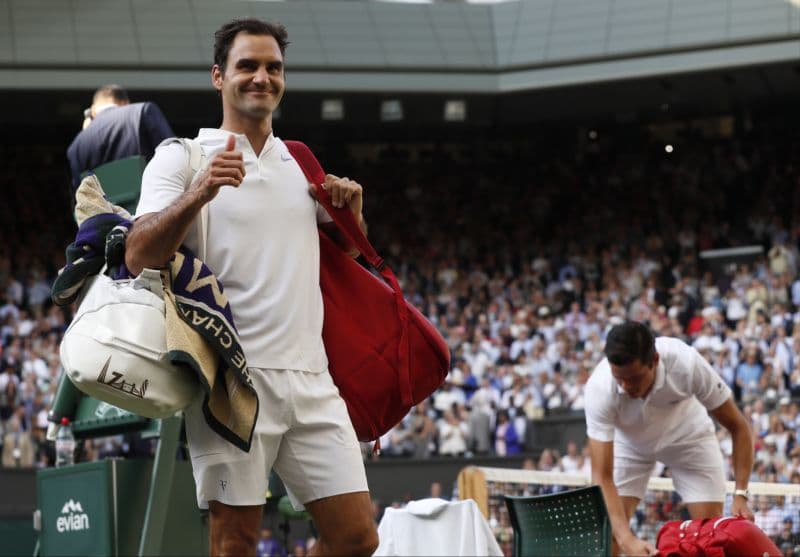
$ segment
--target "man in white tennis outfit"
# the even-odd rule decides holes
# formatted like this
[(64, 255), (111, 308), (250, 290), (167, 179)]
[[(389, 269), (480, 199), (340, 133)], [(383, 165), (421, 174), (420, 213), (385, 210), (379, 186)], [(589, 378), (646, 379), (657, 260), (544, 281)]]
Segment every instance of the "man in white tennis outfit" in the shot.
[[(288, 41), (284, 26), (255, 19), (232, 20), (216, 32), (211, 81), (221, 97), (224, 118), (219, 129), (201, 129), (197, 138), (209, 163), (208, 169), (190, 178), (186, 148), (178, 142), (161, 147), (145, 170), (136, 221), (126, 243), (126, 264), (133, 274), (145, 267), (163, 267), (183, 241), (191, 249), (198, 250), (197, 227), (191, 224), (208, 203), (206, 262), (224, 285), (260, 404), (251, 450), (245, 453), (208, 428), (199, 402), (186, 410), (186, 427), (200, 508), (209, 508), (211, 555), (255, 555), (269, 473), (273, 467), (284, 482), (295, 504), (303, 504), (312, 517), (319, 536), (311, 555), (371, 555), (378, 542), (360, 449), (344, 403), (331, 379), (322, 338), (323, 306), (319, 282), (320, 253), (317, 224), (327, 228), (342, 247), (351, 251), (324, 210), (312, 196), (309, 183), (281, 140), (272, 134), (272, 116), (285, 90), (283, 57)], [(330, 192), (334, 207), (350, 207), (363, 229), (361, 186), (350, 179), (328, 175), (323, 186)]]
[(686, 504), (692, 518), (708, 518), (722, 515), (725, 496), (725, 482), (722, 455), (710, 415), (730, 431), (733, 441), (733, 463), (736, 487), (731, 513), (753, 520), (753, 514), (748, 505), (748, 482), (753, 463), (753, 449), (750, 429), (744, 417), (733, 401), (731, 392), (723, 380), (696, 350), (677, 339), (664, 337), (655, 338), (647, 326), (630, 320), (612, 328), (607, 335), (604, 352), (606, 357), (594, 370), (585, 388), (587, 434), (591, 450), (592, 480), (602, 488), (611, 522), (616, 553), (628, 555), (655, 555), (657, 550), (652, 545), (636, 538), (629, 527), (630, 518), (646, 491), (647, 484), (657, 460), (669, 467), (677, 490)]

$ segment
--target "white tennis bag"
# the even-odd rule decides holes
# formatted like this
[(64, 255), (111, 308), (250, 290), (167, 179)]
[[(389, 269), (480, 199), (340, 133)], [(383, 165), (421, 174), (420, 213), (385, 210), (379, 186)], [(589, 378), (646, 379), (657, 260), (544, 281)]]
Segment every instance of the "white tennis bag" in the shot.
[(194, 372), (186, 367), (172, 365), (167, 356), (165, 321), (165, 307), (160, 271), (146, 268), (136, 279), (115, 280), (102, 273), (92, 277), (84, 289), (84, 294), (72, 323), (65, 333), (60, 348), (61, 364), (76, 387), (86, 394), (138, 415), (153, 418), (165, 418), (188, 406), (202, 390), (200, 383)]

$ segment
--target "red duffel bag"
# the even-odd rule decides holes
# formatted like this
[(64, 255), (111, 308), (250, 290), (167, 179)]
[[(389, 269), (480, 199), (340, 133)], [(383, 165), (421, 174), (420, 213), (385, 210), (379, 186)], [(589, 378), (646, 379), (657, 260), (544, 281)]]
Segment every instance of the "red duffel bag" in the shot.
[(752, 522), (742, 517), (724, 517), (718, 518), (667, 522), (658, 533), (657, 547), (662, 557), (781, 557), (781, 552), (765, 533)]
[[(449, 370), (449, 350), (443, 338), (428, 320), (414, 307), (405, 300), (394, 273), (377, 254), (358, 226), (352, 212), (346, 208), (334, 208), (328, 192), (317, 186), (317, 197), (342, 232), (359, 251), (366, 261), (383, 277), (382, 281), (349, 256), (320, 229), (320, 282), (324, 304), (323, 338), (329, 362), (330, 373), (348, 407), (349, 414), (359, 440), (370, 441), (378, 438), (401, 420), (413, 406), (430, 396), (443, 382)], [(304, 143), (286, 140), (286, 145), (310, 182), (318, 186), (325, 182), (325, 173), (314, 155)]]

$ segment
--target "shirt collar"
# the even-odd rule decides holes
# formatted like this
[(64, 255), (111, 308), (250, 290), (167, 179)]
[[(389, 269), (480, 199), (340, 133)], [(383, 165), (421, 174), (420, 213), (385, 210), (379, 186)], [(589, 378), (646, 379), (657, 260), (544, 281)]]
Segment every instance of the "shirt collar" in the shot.
[[(244, 150), (249, 149), (252, 153), (252, 147), (246, 135), (239, 133), (218, 128), (201, 128), (198, 132), (198, 138), (213, 147), (220, 145), (224, 145), (230, 135), (234, 135), (236, 138), (237, 147)], [(271, 132), (265, 144), (261, 154), (265, 153), (275, 144), (275, 135)]]

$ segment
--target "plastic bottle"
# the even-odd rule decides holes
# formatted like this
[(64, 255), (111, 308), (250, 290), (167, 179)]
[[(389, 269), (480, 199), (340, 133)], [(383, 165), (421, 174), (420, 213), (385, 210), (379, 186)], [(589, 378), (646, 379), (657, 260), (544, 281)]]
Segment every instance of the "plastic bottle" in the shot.
[(76, 444), (69, 418), (63, 417), (57, 431), (55, 443), (56, 461), (56, 467), (70, 466), (74, 464), (74, 457)]

